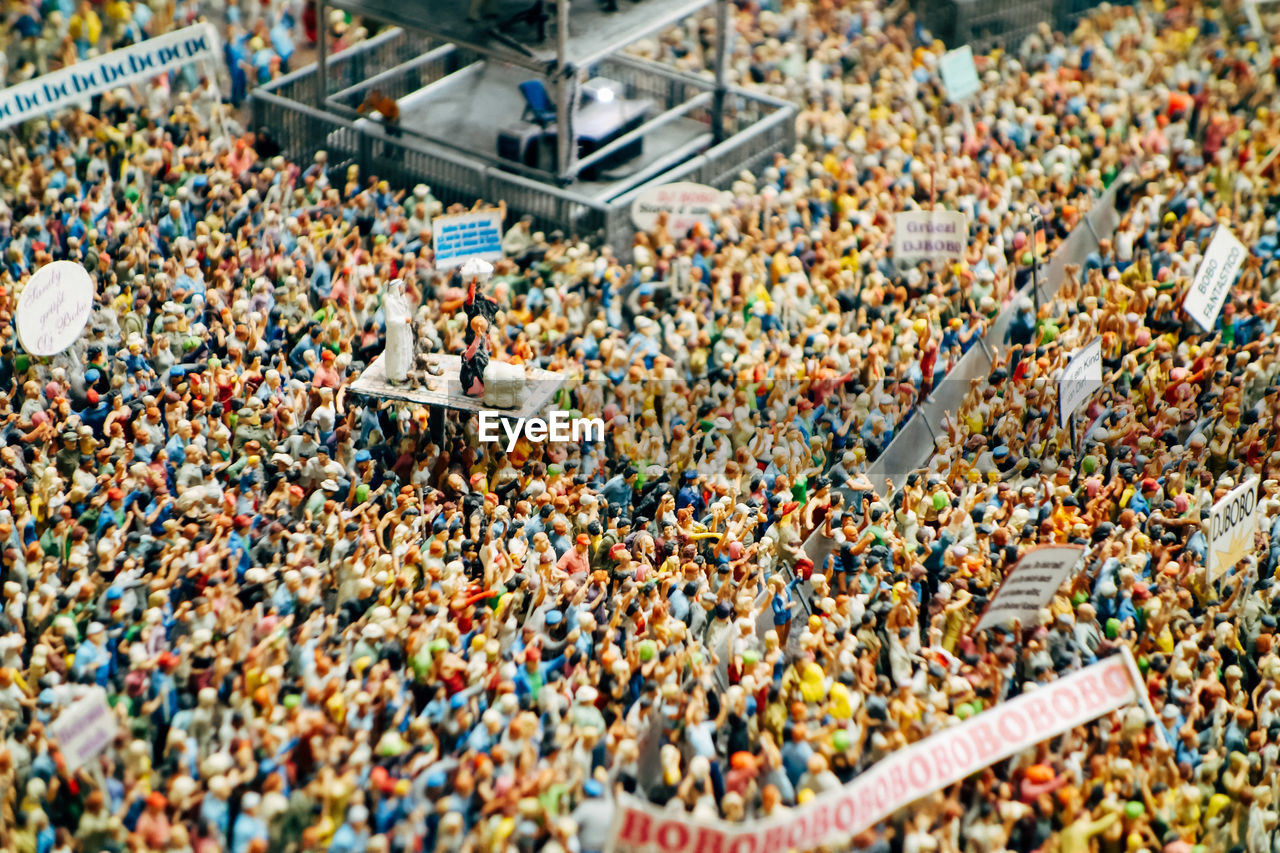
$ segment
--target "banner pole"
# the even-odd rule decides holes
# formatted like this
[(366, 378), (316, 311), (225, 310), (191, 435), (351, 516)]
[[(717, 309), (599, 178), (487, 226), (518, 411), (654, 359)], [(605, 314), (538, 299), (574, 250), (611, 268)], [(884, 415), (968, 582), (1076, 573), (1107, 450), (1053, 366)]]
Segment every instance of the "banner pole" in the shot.
[(1121, 646), (1120, 651), (1133, 682), (1138, 702), (1146, 714), (1150, 723), (1157, 729), (1162, 740), (1170, 749), (1174, 748), (1175, 744), (1169, 742), (1168, 734), (1163, 726), (1159, 724), (1159, 718), (1155, 713), (1145, 686), (1146, 682), (1139, 669), (1131, 651), (1128, 646)]
[(221, 96), (221, 85), (218, 75), (218, 66), (215, 60), (211, 57), (201, 63), (205, 70), (207, 77), (213, 84), (218, 92), (219, 97), (215, 99), (213, 106), (213, 114), (216, 119), (218, 130), (227, 143), (228, 149), (232, 147), (231, 136), (227, 129)]

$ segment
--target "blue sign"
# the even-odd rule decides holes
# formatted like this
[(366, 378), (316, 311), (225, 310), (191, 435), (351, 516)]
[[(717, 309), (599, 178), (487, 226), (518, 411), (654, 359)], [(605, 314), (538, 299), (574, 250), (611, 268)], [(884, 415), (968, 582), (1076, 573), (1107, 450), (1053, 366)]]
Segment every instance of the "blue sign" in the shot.
[(432, 230), (436, 269), (446, 269), (461, 265), (472, 258), (490, 261), (502, 258), (502, 213), (496, 209), (456, 215), (436, 217), (432, 223)]

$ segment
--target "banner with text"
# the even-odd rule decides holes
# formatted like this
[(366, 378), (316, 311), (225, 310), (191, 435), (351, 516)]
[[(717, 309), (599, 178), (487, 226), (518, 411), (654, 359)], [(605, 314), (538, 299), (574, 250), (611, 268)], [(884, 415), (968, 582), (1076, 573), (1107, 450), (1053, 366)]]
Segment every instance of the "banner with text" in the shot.
[(971, 46), (963, 45), (945, 53), (939, 63), (939, 70), (948, 99), (951, 103), (957, 103), (975, 95), (981, 86)]
[(1078, 406), (1087, 401), (1092, 394), (1102, 386), (1102, 338), (1098, 337), (1074, 353), (1058, 380), (1058, 395), (1060, 428), (1068, 423), (1072, 414)]
[(1046, 684), (890, 755), (838, 790), (830, 791), (776, 819), (738, 823), (700, 819), (625, 795), (619, 797), (608, 849), (612, 853), (693, 853), (716, 850), (726, 853), (763, 853), (841, 846), (847, 838), (888, 817), (900, 809), (1012, 755), (1126, 705), (1141, 701), (1141, 686), (1135, 679), (1137, 670), (1127, 649), (1121, 653)]
[(967, 217), (959, 211), (939, 210), (903, 211), (894, 215), (894, 232), (892, 244), (894, 260), (901, 264), (913, 264), (922, 260), (950, 262), (961, 259), (966, 248), (968, 239)]
[(1211, 507), (1209, 522), (1207, 559), (1211, 578), (1215, 580), (1253, 551), (1254, 538), (1257, 528), (1257, 501), (1259, 478), (1254, 476), (1229, 493)]
[(1240, 269), (1247, 256), (1247, 251), (1242, 243), (1224, 226), (1219, 226), (1210, 243), (1182, 306), (1185, 312), (1206, 332), (1212, 330)]
[(502, 212), (496, 208), (469, 213), (436, 217), (432, 221), (432, 236), (435, 255), (435, 265), (437, 269), (449, 269), (460, 265), (473, 258), (489, 261), (503, 259), (502, 240)]
[(20, 342), (27, 353), (38, 356), (52, 356), (64, 351), (77, 340), (88, 320), (94, 306), (95, 284), (89, 273), (80, 264), (70, 261), (54, 261), (38, 269), (25, 284), (19, 297), (15, 317), (15, 322)]
[(48, 728), (50, 736), (56, 741), (65, 760), (69, 773), (74, 771), (101, 753), (114, 739), (117, 729), (117, 719), (108, 702), (105, 690), (94, 687), (91, 691), (61, 711), (57, 718), (51, 722)]
[(730, 193), (708, 186), (690, 182), (677, 182), (648, 188), (640, 192), (633, 202), (630, 211), (631, 221), (637, 230), (648, 232), (655, 228), (661, 214), (667, 214), (666, 228), (672, 237), (683, 237), (698, 223), (712, 225), (714, 209), (727, 207), (732, 200)]
[(1080, 545), (1040, 546), (1027, 552), (1007, 575), (974, 631), (1006, 625), (1017, 619), (1025, 625), (1033, 625), (1038, 610), (1047, 604), (1081, 560), (1085, 549)]
[(206, 23), (185, 28), (87, 60), (0, 91), (0, 129), (68, 107), (108, 90), (153, 78), (198, 60), (215, 59), (220, 56), (220, 44), (215, 28)]

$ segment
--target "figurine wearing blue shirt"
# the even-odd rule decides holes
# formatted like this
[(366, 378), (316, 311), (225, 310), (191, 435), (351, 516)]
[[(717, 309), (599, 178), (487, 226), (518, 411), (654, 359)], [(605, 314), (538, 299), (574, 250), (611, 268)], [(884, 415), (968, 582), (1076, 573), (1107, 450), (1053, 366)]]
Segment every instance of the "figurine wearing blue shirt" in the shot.
[(108, 682), (112, 673), (113, 665), (112, 656), (104, 645), (105, 633), (104, 626), (98, 622), (94, 622), (89, 625), (84, 642), (77, 648), (72, 666), (72, 675), (77, 682), (97, 684), (104, 687)]
[(353, 805), (348, 809), (346, 822), (335, 832), (329, 848), (329, 853), (364, 853), (370, 838), (370, 829), (368, 825), (368, 812), (366, 807), (362, 805)]

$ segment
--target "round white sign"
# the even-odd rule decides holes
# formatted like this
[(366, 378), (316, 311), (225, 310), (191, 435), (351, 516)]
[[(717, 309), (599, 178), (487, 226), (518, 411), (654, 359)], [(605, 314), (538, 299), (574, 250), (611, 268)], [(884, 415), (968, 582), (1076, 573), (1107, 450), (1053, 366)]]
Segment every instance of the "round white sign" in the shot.
[(644, 189), (633, 201), (630, 213), (633, 226), (642, 231), (650, 231), (656, 224), (659, 213), (666, 212), (668, 216), (667, 227), (672, 237), (684, 237), (695, 224), (700, 222), (711, 224), (711, 208), (717, 206), (724, 208), (732, 198), (731, 194), (708, 186), (690, 182), (677, 182)]
[(34, 356), (51, 356), (64, 351), (80, 336), (93, 308), (95, 289), (94, 282), (83, 266), (70, 261), (55, 261), (37, 270), (28, 281), (19, 298), (15, 317), (17, 330), (23, 349)]

